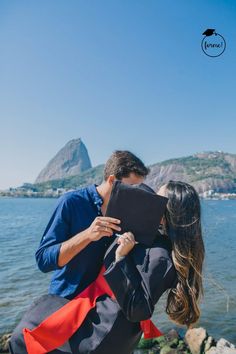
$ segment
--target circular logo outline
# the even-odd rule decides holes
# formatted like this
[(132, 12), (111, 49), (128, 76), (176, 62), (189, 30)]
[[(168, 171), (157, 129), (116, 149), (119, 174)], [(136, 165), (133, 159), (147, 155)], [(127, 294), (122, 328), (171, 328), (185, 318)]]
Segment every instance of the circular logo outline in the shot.
[(214, 34), (220, 36), (223, 40), (224, 44), (224, 48), (222, 52), (220, 54), (216, 55), (211, 55), (209, 54), (204, 50), (203, 43), (206, 37), (209, 37), (205, 35), (201, 42), (201, 46), (202, 50), (204, 53), (205, 54), (210, 57), (218, 57), (223, 54), (226, 48), (226, 42), (224, 38), (221, 34), (217, 33)]

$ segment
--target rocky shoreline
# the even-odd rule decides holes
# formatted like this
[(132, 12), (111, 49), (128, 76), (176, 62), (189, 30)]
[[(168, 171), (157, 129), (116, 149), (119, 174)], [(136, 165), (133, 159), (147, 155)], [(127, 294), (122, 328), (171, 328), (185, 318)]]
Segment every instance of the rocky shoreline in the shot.
[[(148, 340), (141, 339), (137, 348), (134, 354), (236, 354), (236, 349), (234, 345), (228, 341), (222, 338), (217, 341), (211, 336), (207, 332), (204, 328), (200, 327), (198, 328), (194, 328), (187, 331), (183, 339), (177, 331), (173, 329), (163, 336), (154, 339)], [(0, 353), (9, 354), (8, 347), (8, 342), (11, 336), (11, 333), (8, 333), (0, 336)]]

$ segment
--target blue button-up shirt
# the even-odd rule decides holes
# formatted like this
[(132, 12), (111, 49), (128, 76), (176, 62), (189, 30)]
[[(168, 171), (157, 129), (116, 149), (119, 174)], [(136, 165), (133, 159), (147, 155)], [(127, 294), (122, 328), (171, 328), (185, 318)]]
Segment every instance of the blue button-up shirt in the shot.
[(110, 243), (108, 237), (104, 237), (97, 241), (92, 242), (81, 251), (63, 267), (58, 266), (58, 260), (61, 244), (63, 242), (89, 227), (93, 221), (97, 216), (102, 215), (101, 208), (103, 201), (94, 184), (88, 187), (65, 193), (59, 199), (55, 209), (43, 234), (40, 244), (35, 254), (36, 261), (39, 268), (42, 272), (54, 271), (52, 277), (49, 289), (49, 294), (56, 294), (66, 298), (71, 299), (87, 287), (97, 277), (103, 262), (104, 255), (107, 248)]

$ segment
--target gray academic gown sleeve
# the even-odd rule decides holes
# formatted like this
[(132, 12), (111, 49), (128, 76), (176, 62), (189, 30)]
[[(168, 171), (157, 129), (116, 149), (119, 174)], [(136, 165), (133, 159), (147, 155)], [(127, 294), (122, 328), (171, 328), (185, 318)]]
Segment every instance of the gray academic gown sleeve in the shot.
[(176, 281), (176, 272), (171, 257), (171, 250), (169, 241), (160, 236), (153, 244), (151, 248), (141, 244), (136, 245), (130, 253), (119, 261), (115, 263), (115, 251), (118, 246), (115, 241), (111, 246), (105, 258), (105, 267), (107, 268), (104, 274), (105, 278), (112, 290), (120, 307), (128, 320), (132, 322), (138, 322), (150, 318), (154, 312), (154, 307), (158, 300), (165, 291), (175, 285)]

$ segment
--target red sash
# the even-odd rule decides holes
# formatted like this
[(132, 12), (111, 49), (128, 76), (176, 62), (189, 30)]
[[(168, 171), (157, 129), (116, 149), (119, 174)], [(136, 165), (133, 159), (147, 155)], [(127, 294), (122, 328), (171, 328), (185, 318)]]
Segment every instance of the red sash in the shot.
[[(92, 283), (82, 292), (69, 302), (42, 321), (37, 327), (32, 330), (25, 328), (23, 330), (24, 339), (28, 354), (45, 354), (63, 345), (75, 332), (81, 325), (89, 311), (96, 306), (96, 301), (98, 297), (105, 294), (109, 295), (111, 298), (116, 299), (108, 284), (103, 276), (105, 269), (103, 266), (96, 280)], [(140, 322), (141, 329), (144, 333), (144, 338), (154, 338), (163, 335), (155, 326), (150, 319)]]

